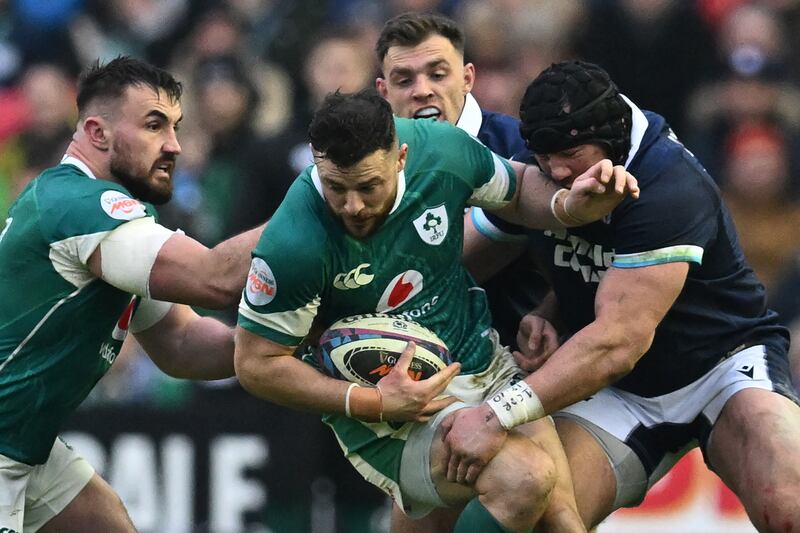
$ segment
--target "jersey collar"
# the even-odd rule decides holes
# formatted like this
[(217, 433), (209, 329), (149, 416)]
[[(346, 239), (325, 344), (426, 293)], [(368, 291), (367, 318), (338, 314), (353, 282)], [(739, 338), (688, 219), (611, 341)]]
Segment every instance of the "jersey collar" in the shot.
[(465, 131), (474, 137), (477, 137), (481, 127), (483, 118), (481, 109), (475, 98), (470, 93), (466, 93), (465, 102), (461, 115), (456, 124), (457, 127)]
[(96, 179), (96, 177), (85, 163), (79, 159), (71, 155), (66, 154), (61, 158), (60, 164), (68, 164), (76, 167), (89, 177), (92, 179)]
[(625, 167), (628, 167), (636, 155), (649, 124), (648, 120), (642, 111), (628, 98), (624, 94), (619, 94), (622, 98), (632, 110), (631, 145), (628, 157), (625, 163)]
[(391, 210), (390, 209), (390, 214), (394, 212), (399, 206), (401, 202), (405, 192), (406, 186), (406, 182), (405, 175), (402, 169), (398, 174), (398, 178), (397, 191), (395, 201), (393, 206)]
[[(390, 214), (394, 212), (400, 205), (406, 189), (406, 181), (404, 172), (402, 169), (398, 174), (397, 194), (392, 209), (390, 210)], [(324, 201), (324, 195), (317, 167), (315, 164), (311, 170), (311, 180), (320, 196)]]

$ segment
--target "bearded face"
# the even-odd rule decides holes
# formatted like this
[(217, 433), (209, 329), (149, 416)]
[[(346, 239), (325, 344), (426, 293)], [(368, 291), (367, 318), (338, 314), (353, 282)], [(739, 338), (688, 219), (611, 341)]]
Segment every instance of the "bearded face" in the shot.
[(165, 203), (171, 199), (173, 188), (172, 179), (177, 157), (182, 152), (176, 136), (177, 126), (182, 117), (180, 103), (171, 99), (163, 90), (156, 91), (148, 87), (132, 86), (127, 89), (122, 104), (115, 113), (111, 126), (112, 140), (110, 150), (109, 169), (113, 179), (128, 189), (135, 198), (158, 205)]
[(110, 171), (116, 180), (130, 191), (133, 196), (143, 201), (158, 205), (162, 205), (171, 199), (173, 191), (172, 176), (175, 167), (176, 153), (165, 153), (153, 160), (151, 156), (147, 161), (142, 154), (135, 153), (130, 144), (121, 138), (116, 138), (113, 143), (113, 151), (110, 162)]

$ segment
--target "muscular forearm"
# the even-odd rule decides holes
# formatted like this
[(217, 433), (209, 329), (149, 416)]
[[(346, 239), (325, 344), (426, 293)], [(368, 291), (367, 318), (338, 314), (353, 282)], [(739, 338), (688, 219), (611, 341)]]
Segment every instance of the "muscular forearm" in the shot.
[[(290, 355), (279, 355), (260, 358), (257, 363), (255, 359), (249, 359), (237, 364), (237, 374), (243, 387), (253, 395), (280, 405), (308, 412), (345, 414), (345, 395), (350, 384), (345, 381), (329, 378), (307, 364)], [(377, 393), (371, 388), (354, 388), (351, 392), (351, 415), (366, 420), (377, 420), (380, 412)]]
[(234, 375), (233, 357), (234, 349), (234, 340), (233, 329), (219, 321), (208, 317), (199, 317), (170, 332), (148, 331), (137, 334), (137, 339), (154, 362), (162, 371), (173, 377), (185, 379), (210, 380), (227, 378)]
[[(565, 227), (555, 217), (550, 208), (550, 201), (554, 195), (561, 187), (544, 176), (536, 166), (527, 165), (523, 167), (516, 166), (519, 191), (512, 202), (504, 207), (491, 211), (509, 222), (527, 227), (541, 229), (556, 229)], [(511, 165), (520, 165), (518, 162)]]
[(547, 413), (551, 413), (588, 397), (619, 379), (631, 371), (634, 365), (648, 348), (652, 338), (636, 341), (626, 336), (623, 331), (615, 332), (601, 323), (591, 323), (572, 337), (554, 353), (542, 367), (530, 375), (525, 380), (535, 392)]
[(229, 301), (231, 305), (236, 305), (241, 294), (251, 262), (250, 252), (254, 249), (265, 226), (261, 225), (224, 241), (211, 249), (211, 262), (212, 272), (209, 272), (220, 284), (230, 296)]

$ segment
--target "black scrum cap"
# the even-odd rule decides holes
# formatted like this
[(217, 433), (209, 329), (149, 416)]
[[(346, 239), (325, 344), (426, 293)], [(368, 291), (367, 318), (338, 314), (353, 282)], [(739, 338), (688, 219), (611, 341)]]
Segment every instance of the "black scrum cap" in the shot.
[(528, 146), (533, 152), (543, 154), (553, 153), (586, 143), (597, 143), (605, 146), (613, 164), (624, 164), (630, 147), (631, 110), (620, 95), (616, 86), (605, 71), (597, 65), (580, 61), (571, 61), (554, 64), (539, 75), (527, 88), (520, 107), (521, 126), (520, 131)]

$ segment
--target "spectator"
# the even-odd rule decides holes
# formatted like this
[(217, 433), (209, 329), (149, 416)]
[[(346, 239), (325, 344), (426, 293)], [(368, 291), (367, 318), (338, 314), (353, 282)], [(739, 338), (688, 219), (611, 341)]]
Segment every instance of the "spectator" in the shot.
[(797, 229), (800, 225), (800, 204), (792, 193), (792, 188), (788, 151), (784, 137), (776, 127), (760, 122), (748, 122), (737, 126), (727, 139), (725, 169), (726, 177), (722, 188), (723, 196), (732, 214), (746, 258), (768, 290), (768, 294), (774, 292), (777, 274), (785, 267), (793, 250), (797, 244)]

